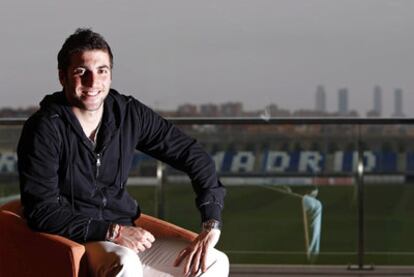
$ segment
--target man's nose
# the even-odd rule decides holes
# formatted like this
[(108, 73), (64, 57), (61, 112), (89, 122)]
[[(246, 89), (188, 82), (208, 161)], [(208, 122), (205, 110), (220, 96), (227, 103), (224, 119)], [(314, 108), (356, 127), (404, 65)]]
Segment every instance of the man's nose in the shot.
[(98, 79), (97, 76), (97, 74), (91, 71), (89, 71), (85, 73), (82, 79), (82, 85), (86, 87), (94, 87)]

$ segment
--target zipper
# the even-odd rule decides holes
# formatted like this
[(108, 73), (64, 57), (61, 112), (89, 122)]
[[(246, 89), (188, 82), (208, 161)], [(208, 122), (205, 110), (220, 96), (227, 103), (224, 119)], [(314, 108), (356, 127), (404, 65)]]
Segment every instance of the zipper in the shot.
[(103, 192), (101, 188), (99, 188), (97, 184), (97, 180), (99, 176), (100, 170), (101, 164), (102, 166), (101, 155), (103, 154), (99, 153), (97, 153), (95, 154), (96, 160), (96, 167), (95, 182), (95, 186), (99, 191), (102, 198), (102, 203), (100, 207), (99, 213), (99, 217), (102, 221), (103, 219), (103, 209), (106, 207), (107, 203), (107, 199)]
[[(94, 177), (98, 178), (99, 174), (99, 169), (101, 165), (101, 155), (102, 154), (98, 153), (96, 155), (96, 176)], [(95, 181), (96, 183), (96, 180)]]

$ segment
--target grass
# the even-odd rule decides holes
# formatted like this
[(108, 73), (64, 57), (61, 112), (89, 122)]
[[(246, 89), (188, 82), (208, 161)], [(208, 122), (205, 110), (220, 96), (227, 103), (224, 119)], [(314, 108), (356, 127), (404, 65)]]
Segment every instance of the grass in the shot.
[[(226, 205), (223, 214), (224, 226), (220, 243), (218, 247), (228, 253), (233, 263), (304, 264), (309, 263), (306, 258), (302, 209), (300, 199), (284, 193), (261, 186), (227, 187)], [(411, 238), (414, 231), (413, 213), (414, 209), (414, 201), (409, 201), (413, 198), (414, 188), (411, 184), (404, 185), (365, 186), (365, 254), (364, 259), (367, 264), (397, 265), (412, 265), (414, 256), (414, 242)], [(321, 252), (316, 262), (318, 264), (357, 264), (358, 234), (357, 201), (355, 188), (351, 186), (326, 186), (319, 188), (319, 198), (323, 205)], [(165, 219), (195, 231), (199, 231), (199, 215), (194, 206), (194, 197), (190, 185), (170, 185), (165, 187)], [(151, 207), (146, 211), (155, 214), (155, 210), (149, 201), (145, 202), (140, 201), (145, 212), (146, 206)], [(141, 188), (131, 187), (131, 193), (139, 199)], [(298, 193), (304, 188), (297, 188)]]
[[(258, 186), (227, 187), (226, 205), (223, 214), (224, 225), (221, 239), (218, 247), (228, 253), (232, 263), (282, 264), (304, 264), (309, 263), (306, 258), (302, 209), (300, 198), (266, 187)], [(406, 184), (404, 185), (371, 185), (365, 187), (365, 254), (364, 258), (365, 264), (398, 265), (414, 265), (414, 241), (412, 237), (414, 230), (414, 185)], [(316, 262), (318, 264), (353, 264), (357, 262), (358, 221), (355, 189), (351, 186), (325, 186), (319, 188), (319, 198), (323, 205), (321, 252)], [(194, 193), (189, 185), (164, 185), (164, 219), (197, 232), (200, 228), (200, 218), (194, 202)], [(158, 209), (157, 200), (158, 195), (155, 187), (140, 187), (134, 186), (128, 188), (132, 196), (139, 200), (143, 212), (157, 216)], [(17, 184), (0, 184), (0, 197), (18, 193)], [(301, 193), (304, 188), (295, 188), (295, 192)]]

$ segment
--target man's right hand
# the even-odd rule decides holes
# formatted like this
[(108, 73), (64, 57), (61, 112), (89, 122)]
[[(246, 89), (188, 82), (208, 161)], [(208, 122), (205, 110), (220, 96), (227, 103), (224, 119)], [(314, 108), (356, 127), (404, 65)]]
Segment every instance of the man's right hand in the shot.
[(152, 244), (155, 240), (154, 236), (148, 231), (140, 227), (128, 226), (123, 226), (120, 230), (120, 234), (113, 242), (119, 245), (127, 247), (138, 253), (138, 252), (142, 252), (147, 249), (151, 248)]

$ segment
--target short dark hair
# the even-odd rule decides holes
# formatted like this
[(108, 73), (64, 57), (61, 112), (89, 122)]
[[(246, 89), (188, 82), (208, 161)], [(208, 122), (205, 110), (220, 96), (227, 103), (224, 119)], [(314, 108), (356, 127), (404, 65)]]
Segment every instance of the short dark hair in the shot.
[(66, 71), (70, 64), (70, 60), (72, 55), (76, 53), (93, 50), (101, 50), (107, 52), (109, 56), (110, 60), (110, 65), (112, 69), (113, 63), (113, 55), (111, 49), (109, 45), (103, 37), (103, 36), (95, 32), (88, 28), (78, 28), (75, 33), (71, 35), (66, 39), (59, 52), (57, 57), (58, 61), (58, 70)]

